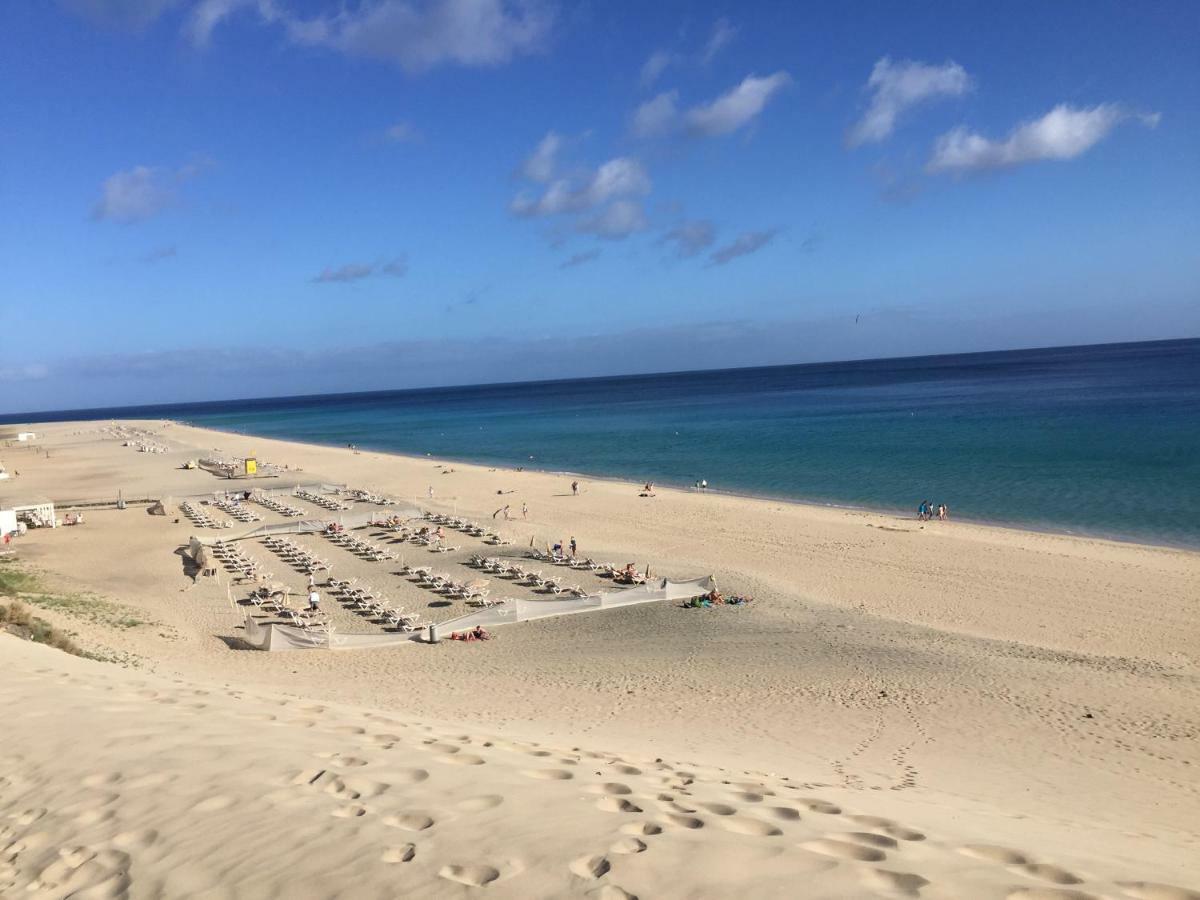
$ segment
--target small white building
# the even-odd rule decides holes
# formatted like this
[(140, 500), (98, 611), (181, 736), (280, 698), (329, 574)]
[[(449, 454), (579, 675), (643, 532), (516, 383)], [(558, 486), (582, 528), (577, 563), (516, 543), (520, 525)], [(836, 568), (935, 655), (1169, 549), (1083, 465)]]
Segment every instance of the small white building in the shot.
[(0, 509), (0, 538), (18, 531), (17, 517), (15, 510), (9, 509)]
[(25, 503), (15, 503), (0, 512), (13, 514), (17, 522), (24, 522), (30, 527), (38, 528), (45, 527), (53, 528), (58, 526), (53, 500), (37, 498)]
[(37, 436), (35, 432), (30, 431), (28, 432), (18, 432), (15, 439), (20, 442), (36, 441)]

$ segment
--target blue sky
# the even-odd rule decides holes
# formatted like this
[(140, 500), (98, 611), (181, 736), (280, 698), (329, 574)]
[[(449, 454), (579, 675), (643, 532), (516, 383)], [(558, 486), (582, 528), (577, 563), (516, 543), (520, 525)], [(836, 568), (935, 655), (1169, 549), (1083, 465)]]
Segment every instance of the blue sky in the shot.
[(65, 0), (2, 5), (0, 26), (0, 411), (368, 389), (1200, 335), (1200, 4), (1184, 3), (837, 4), (565, 3), (492, 0)]

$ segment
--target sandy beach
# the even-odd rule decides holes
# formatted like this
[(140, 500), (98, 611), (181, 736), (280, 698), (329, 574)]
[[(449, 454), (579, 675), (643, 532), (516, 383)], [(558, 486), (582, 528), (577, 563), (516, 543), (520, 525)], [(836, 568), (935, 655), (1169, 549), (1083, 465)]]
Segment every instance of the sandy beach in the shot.
[[(468, 897), (482, 890), (503, 897), (851, 897), (1200, 898), (1200, 554), (1191, 551), (667, 489), (642, 498), (639, 485), (582, 479), (578, 496), (562, 476), (259, 439), (160, 421), (126, 422), (166, 451), (140, 454), (99, 421), (32, 426), (38, 441), (0, 449), (12, 478), (0, 483), (0, 507), (40, 496), (60, 501), (167, 498), (167, 516), (148, 516), (146, 507), (86, 508), (84, 526), (32, 530), (14, 543), (15, 561), (56, 603), (26, 597), (33, 611), (108, 663), (79, 658), (0, 633), (4, 734), (0, 753), (0, 896), (52, 897)], [(196, 529), (178, 506), (230, 488), (345, 484), (493, 526), (513, 543), (497, 548), (455, 533), (453, 553), (396, 543), (402, 561), (472, 578), (471, 553), (520, 557), (524, 548), (577, 539), (580, 555), (680, 579), (712, 575), (725, 593), (753, 596), (749, 606), (689, 610), (668, 602), (502, 626), (490, 641), (349, 651), (255, 652), (242, 645), (246, 590), (227, 576), (191, 578), (178, 551), (193, 537), (220, 539), (247, 529)], [(433, 622), (468, 611), (396, 573), (397, 562), (364, 560), (314, 534), (294, 541), (332, 561), (331, 575), (369, 582)], [(215, 451), (289, 467), (280, 478), (230, 482), (181, 465)], [(308, 580), (257, 540), (244, 549), (299, 594)], [(383, 633), (382, 628), (326, 595), (323, 604), (341, 632)], [(591, 571), (566, 571), (564, 580), (589, 592), (612, 587)], [(493, 596), (534, 597), (530, 589), (492, 579)], [(314, 518), (333, 518), (304, 500), (293, 500)], [(264, 524), (286, 519), (254, 505)]]

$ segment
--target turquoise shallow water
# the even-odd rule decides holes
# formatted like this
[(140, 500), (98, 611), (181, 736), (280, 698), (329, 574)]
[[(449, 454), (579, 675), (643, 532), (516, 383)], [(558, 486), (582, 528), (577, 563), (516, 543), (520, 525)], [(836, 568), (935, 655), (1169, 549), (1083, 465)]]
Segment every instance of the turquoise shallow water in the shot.
[(1200, 340), (1177, 341), (549, 382), (63, 412), (32, 417), (55, 419), (167, 416), (205, 425), (267, 436), (505, 465), (516, 465), (687, 485), (703, 477), (716, 489), (812, 501), (910, 511), (924, 498), (949, 504), (953, 515), (1001, 523), (1200, 547)]

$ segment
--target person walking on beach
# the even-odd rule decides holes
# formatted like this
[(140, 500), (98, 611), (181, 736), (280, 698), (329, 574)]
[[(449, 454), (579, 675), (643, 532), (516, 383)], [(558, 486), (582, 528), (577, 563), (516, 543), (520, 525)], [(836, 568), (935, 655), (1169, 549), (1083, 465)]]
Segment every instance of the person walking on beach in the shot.
[(523, 519), (527, 520), (528, 514), (528, 508), (527, 503), (523, 502), (521, 511)]
[(569, 542), (570, 556), (573, 560), (577, 554), (577, 544), (576, 540), (574, 536), (572, 536)]
[(432, 500), (434, 496), (434, 489), (432, 485), (428, 485), (428, 498)]
[(311, 612), (315, 612), (319, 611), (319, 607), (320, 599), (319, 594), (314, 587), (310, 591), (308, 596), (309, 610)]
[(928, 501), (922, 501), (919, 506), (918, 511), (918, 521), (925, 521), (928, 514)]
[(948, 508), (946, 504), (942, 502), (938, 509), (938, 517), (940, 521), (946, 521), (948, 517)]
[(572, 494), (573, 496), (577, 496), (579, 491), (579, 484), (577, 480), (572, 482), (571, 486)]

